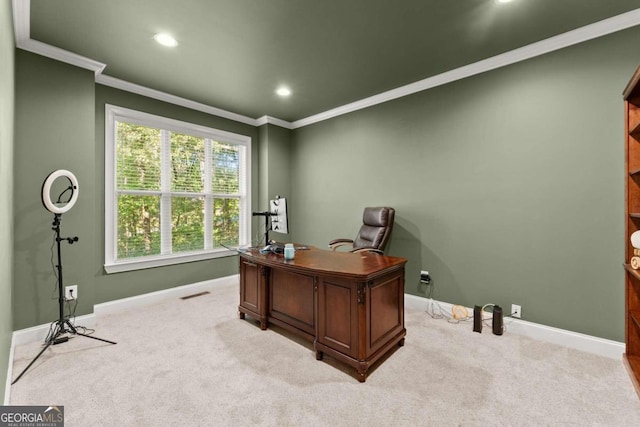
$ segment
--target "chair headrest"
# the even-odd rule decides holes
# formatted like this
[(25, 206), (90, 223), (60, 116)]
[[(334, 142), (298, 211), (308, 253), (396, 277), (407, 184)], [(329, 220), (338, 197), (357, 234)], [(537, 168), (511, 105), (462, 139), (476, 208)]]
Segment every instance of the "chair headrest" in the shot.
[(368, 207), (364, 209), (363, 218), (363, 222), (364, 224), (376, 227), (387, 227), (393, 219), (394, 209), (389, 207)]

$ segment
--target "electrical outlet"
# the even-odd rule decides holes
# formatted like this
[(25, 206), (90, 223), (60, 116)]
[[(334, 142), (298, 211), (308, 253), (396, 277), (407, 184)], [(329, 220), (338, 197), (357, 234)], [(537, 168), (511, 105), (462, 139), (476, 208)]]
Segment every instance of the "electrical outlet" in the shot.
[(424, 270), (422, 270), (420, 279), (421, 283), (425, 284), (429, 284), (431, 282), (431, 278), (428, 271)]
[(68, 300), (73, 300), (78, 298), (78, 286), (76, 285), (72, 285), (68, 286), (65, 286), (65, 299)]
[(522, 309), (520, 305), (512, 304), (511, 313), (511, 317), (516, 318), (521, 318), (521, 311)]

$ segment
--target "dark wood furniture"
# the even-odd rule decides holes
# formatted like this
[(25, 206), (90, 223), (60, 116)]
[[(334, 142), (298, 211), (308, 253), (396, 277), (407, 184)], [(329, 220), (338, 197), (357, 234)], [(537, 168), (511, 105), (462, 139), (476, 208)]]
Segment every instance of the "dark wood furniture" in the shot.
[(285, 260), (282, 254), (261, 254), (255, 249), (240, 254), (240, 294), (239, 315), (242, 320), (248, 315), (259, 321), (261, 329), (267, 329), (269, 324), (277, 325), (312, 342), (318, 361), (326, 354), (357, 369), (359, 382), (364, 382), (370, 367), (397, 346), (403, 346), (406, 333), (404, 322), (404, 269), (407, 259), (370, 253), (355, 253), (335, 252), (311, 248), (307, 250), (297, 250), (293, 260)]
[(625, 206), (625, 329), (626, 352), (623, 359), (628, 370), (636, 390), (640, 396), (640, 273), (631, 266), (631, 259), (634, 255), (634, 249), (630, 241), (631, 234), (640, 229), (640, 67), (639, 67), (623, 92), (625, 108), (625, 167), (626, 171), (625, 190), (626, 195)]

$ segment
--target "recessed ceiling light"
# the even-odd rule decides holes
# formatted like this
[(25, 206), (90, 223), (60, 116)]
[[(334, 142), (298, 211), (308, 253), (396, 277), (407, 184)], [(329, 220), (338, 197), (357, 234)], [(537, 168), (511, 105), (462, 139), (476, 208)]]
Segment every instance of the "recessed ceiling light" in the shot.
[(282, 86), (277, 89), (276, 90), (276, 94), (282, 97), (286, 97), (290, 96), (292, 92), (291, 91), (288, 87)]
[(173, 47), (177, 46), (177, 41), (170, 35), (166, 33), (158, 33), (153, 36), (153, 37), (156, 42), (164, 46)]
[(512, 1), (513, 0), (494, 0), (498, 3), (508, 3)]

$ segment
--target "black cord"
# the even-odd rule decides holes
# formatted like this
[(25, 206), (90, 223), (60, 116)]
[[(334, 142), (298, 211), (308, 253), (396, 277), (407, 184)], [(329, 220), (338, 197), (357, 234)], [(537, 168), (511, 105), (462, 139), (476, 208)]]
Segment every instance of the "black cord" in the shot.
[(57, 321), (55, 321), (50, 324), (49, 330), (43, 344), (48, 344), (53, 337), (54, 331), (55, 330), (54, 325), (55, 325)]
[(95, 329), (88, 328), (83, 326), (76, 326), (76, 329), (80, 331), (82, 331), (83, 334), (88, 335), (86, 334), (91, 334), (95, 332)]
[(52, 301), (53, 300), (58, 299), (58, 283), (59, 281), (57, 268), (55, 264), (54, 263), (54, 247), (56, 243), (56, 234), (54, 231), (52, 244), (50, 249), (51, 255), (50, 261), (53, 272), (56, 279), (54, 285), (51, 296)]
[(67, 201), (63, 203), (68, 203), (71, 199), (73, 197), (74, 191), (74, 187), (75, 186), (71, 185), (61, 193), (60, 194), (57, 199), (56, 204), (61, 203), (61, 199), (64, 194), (65, 193), (70, 190), (71, 190), (71, 195)]
[[(428, 283), (424, 283), (428, 286), (429, 286), (429, 291), (428, 298), (431, 299), (433, 295), (434, 287), (433, 281)], [(423, 283), (422, 281), (421, 283)]]
[[(70, 321), (73, 323), (75, 320), (75, 314), (78, 303), (78, 302), (77, 298), (73, 298), (75, 299), (70, 300), (66, 300), (67, 313), (68, 313), (65, 317), (65, 319)], [(73, 301), (75, 302), (72, 308), (71, 306), (71, 302), (69, 301)]]
[[(257, 247), (259, 248), (267, 244), (268, 243), (264, 243), (263, 245), (264, 235), (265, 234), (261, 231), (259, 231), (260, 238), (259, 238), (257, 243), (256, 246)], [(268, 220), (265, 216), (265, 222)], [(259, 230), (262, 228), (258, 227)]]

